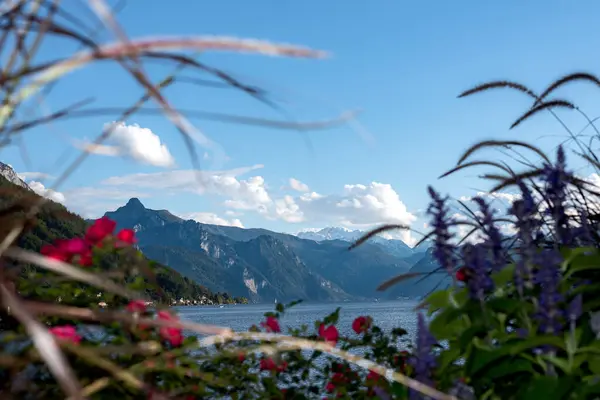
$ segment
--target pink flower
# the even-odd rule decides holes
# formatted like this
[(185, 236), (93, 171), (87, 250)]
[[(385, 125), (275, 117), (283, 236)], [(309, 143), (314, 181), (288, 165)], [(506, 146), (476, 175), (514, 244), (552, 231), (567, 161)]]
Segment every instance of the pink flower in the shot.
[(146, 306), (145, 301), (141, 300), (133, 300), (132, 299), (126, 307), (126, 308), (129, 312), (136, 313), (142, 313), (146, 311)]
[[(159, 330), (161, 337), (175, 347), (181, 346), (183, 342), (182, 328), (168, 327), (163, 326)], [(178, 321), (179, 319), (171, 314), (165, 311), (158, 311), (157, 315), (159, 319), (169, 321)]]
[(372, 321), (370, 317), (360, 316), (353, 321), (352, 325), (352, 329), (358, 334), (368, 331), (370, 327)]
[(339, 338), (339, 333), (336, 327), (332, 325), (326, 328), (323, 324), (321, 324), (318, 331), (320, 337), (322, 338), (327, 342), (333, 345), (337, 344), (337, 342)]
[(268, 332), (277, 333), (281, 332), (280, 326), (278, 321), (276, 318), (272, 317), (267, 317), (265, 321), (261, 323), (261, 327), (262, 325), (267, 331)]
[(118, 233), (116, 237), (121, 242), (128, 245), (133, 245), (137, 241), (135, 237), (135, 231), (131, 229), (123, 229), (118, 232)]
[(86, 232), (85, 238), (88, 242), (92, 244), (96, 244), (104, 240), (107, 236), (112, 235), (116, 226), (116, 222), (111, 220), (107, 217), (103, 217), (96, 220), (93, 225), (89, 226)]
[(78, 335), (75, 327), (71, 325), (60, 326), (54, 327), (49, 329), (49, 332), (54, 335), (57, 339), (71, 342), (77, 344), (81, 342), (82, 338), (80, 335)]

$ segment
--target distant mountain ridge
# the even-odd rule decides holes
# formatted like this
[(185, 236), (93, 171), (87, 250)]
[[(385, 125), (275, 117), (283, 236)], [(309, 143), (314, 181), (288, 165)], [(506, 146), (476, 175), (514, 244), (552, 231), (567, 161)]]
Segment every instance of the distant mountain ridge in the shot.
[(291, 300), (301, 298), (308, 301), (331, 301), (368, 299), (383, 296), (376, 289), (378, 285), (389, 278), (408, 271), (414, 263), (425, 255), (413, 251), (410, 247), (398, 240), (390, 241), (399, 249), (395, 250), (386, 242), (378, 243), (377, 237), (352, 251), (348, 251), (349, 241), (332, 236), (319, 241), (262, 229), (250, 229), (206, 224), (180, 218), (165, 210), (152, 210), (145, 207), (139, 199), (133, 198), (125, 205), (105, 215), (117, 222), (118, 228), (136, 229), (139, 249), (148, 257), (169, 266), (182, 274), (214, 291), (228, 292), (235, 296), (244, 296), (255, 302), (266, 302)]
[[(362, 237), (368, 231), (352, 230), (341, 227), (327, 227), (320, 229), (306, 229), (299, 232), (296, 235), (301, 238), (317, 241), (332, 240), (340, 240), (352, 243)], [(429, 243), (425, 242), (415, 249), (398, 239), (389, 239), (379, 235), (369, 239), (369, 242), (379, 246), (389, 253), (402, 258), (410, 257), (416, 253), (424, 253), (429, 247)]]

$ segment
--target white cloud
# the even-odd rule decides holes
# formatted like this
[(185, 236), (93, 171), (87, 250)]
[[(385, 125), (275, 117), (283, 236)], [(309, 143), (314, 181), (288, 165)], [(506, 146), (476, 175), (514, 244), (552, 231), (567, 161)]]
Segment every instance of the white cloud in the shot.
[(117, 123), (108, 123), (104, 125), (104, 130), (108, 129), (115, 124), (107, 144), (98, 145), (91, 143), (76, 143), (76, 146), (88, 152), (95, 154), (109, 156), (121, 156), (130, 158), (141, 163), (161, 167), (171, 167), (175, 165), (175, 161), (166, 145), (162, 143), (160, 137), (151, 130), (147, 128), (143, 128), (137, 124), (127, 125), (121, 121)]
[(309, 186), (300, 181), (294, 178), (290, 178), (289, 180), (289, 184), (292, 189), (299, 192), (308, 192), (309, 190)]
[(66, 199), (65, 195), (63, 193), (46, 188), (45, 185), (40, 182), (36, 181), (29, 181), (28, 185), (35, 193), (43, 197), (45, 197), (55, 202), (63, 204), (65, 203)]
[[(478, 197), (503, 200), (509, 203), (511, 203), (521, 198), (521, 195), (516, 193), (496, 192), (477, 192), (476, 195)], [(473, 196), (461, 196), (460, 199), (462, 201), (471, 201), (473, 198)]]
[(388, 184), (373, 182), (369, 185), (355, 184), (345, 185), (341, 194), (321, 195), (315, 193), (301, 196), (296, 199), (299, 209), (312, 220), (317, 220), (325, 218), (336, 221), (345, 226), (358, 227), (378, 224), (391, 223), (410, 225), (416, 220), (416, 216), (409, 212), (396, 191)]
[(86, 218), (96, 218), (102, 216), (107, 210), (114, 210), (123, 205), (125, 201), (133, 197), (140, 198), (147, 198), (151, 196), (147, 193), (131, 190), (123, 190), (118, 188), (104, 187), (80, 187), (69, 190), (65, 192), (67, 200), (65, 204), (70, 210), (75, 212)]
[[(410, 225), (417, 219), (407, 208), (391, 185), (383, 183), (373, 182), (367, 185), (359, 184), (345, 185), (340, 193), (324, 194), (309, 191), (309, 186), (294, 179), (289, 179), (290, 187), (303, 192), (295, 196), (285, 195), (280, 197), (272, 195), (267, 184), (262, 176), (253, 176), (243, 180), (238, 176), (264, 166), (257, 165), (226, 171), (202, 171), (182, 170), (145, 174), (135, 174), (126, 176), (109, 178), (102, 182), (103, 185), (160, 190), (186, 191), (202, 195), (217, 195), (225, 198), (224, 205), (234, 212), (243, 210), (256, 212), (268, 219), (285, 221), (290, 223), (313, 222), (364, 229), (378, 225), (392, 223)], [(407, 242), (413, 241), (408, 231), (397, 233)]]
[(40, 172), (21, 172), (16, 174), (24, 181), (29, 180), (39, 180), (50, 179), (55, 178), (51, 175), (46, 173)]
[(243, 228), (244, 227), (240, 219), (235, 218), (229, 220), (219, 217), (217, 214), (208, 212), (198, 212), (182, 215), (178, 215), (184, 219), (191, 219), (201, 223), (216, 225), (227, 226), (231, 226)]
[(141, 173), (118, 177), (111, 177), (100, 183), (107, 186), (116, 186), (162, 190), (175, 190), (191, 192), (201, 195), (207, 194), (221, 196), (227, 198), (225, 205), (230, 208), (238, 210), (252, 210), (265, 213), (273, 202), (268, 192), (268, 188), (262, 176), (253, 176), (242, 180), (238, 176), (263, 167), (263, 165), (254, 165), (254, 166), (222, 171), (207, 171), (179, 170), (156, 173)]

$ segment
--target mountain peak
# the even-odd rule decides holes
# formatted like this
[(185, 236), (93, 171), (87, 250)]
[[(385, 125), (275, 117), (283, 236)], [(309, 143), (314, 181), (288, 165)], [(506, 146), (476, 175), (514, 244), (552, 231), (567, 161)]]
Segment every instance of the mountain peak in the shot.
[(10, 182), (14, 184), (22, 187), (26, 189), (31, 190), (31, 189), (19, 176), (14, 170), (11, 165), (0, 162), (0, 175), (2, 176)]
[(145, 207), (139, 199), (134, 197), (135, 198), (131, 198), (126, 204), (125, 207), (129, 209), (145, 209)]

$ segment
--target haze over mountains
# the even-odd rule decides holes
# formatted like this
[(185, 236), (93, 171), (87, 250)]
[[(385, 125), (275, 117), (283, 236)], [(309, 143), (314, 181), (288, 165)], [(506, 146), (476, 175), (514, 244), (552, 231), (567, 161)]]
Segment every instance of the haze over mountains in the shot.
[(377, 286), (387, 279), (410, 270), (413, 266), (428, 272), (437, 267), (426, 250), (414, 250), (399, 240), (390, 240), (377, 237), (352, 251), (347, 250), (349, 243), (362, 235), (361, 231), (348, 231), (342, 228), (328, 228), (315, 232), (301, 232), (297, 236), (260, 229), (252, 229), (204, 224), (191, 220), (184, 220), (165, 210), (152, 210), (147, 208), (136, 198), (131, 198), (126, 205), (104, 215), (117, 222), (118, 228), (133, 228), (137, 233), (139, 248), (146, 256), (170, 267), (214, 291), (226, 292), (236, 296), (244, 296), (255, 302), (267, 302), (301, 299), (315, 301), (363, 300), (375, 298), (407, 296), (423, 296), (428, 292), (427, 288), (434, 286), (440, 281), (440, 277), (430, 277), (415, 285), (415, 280), (383, 293), (376, 291)]

